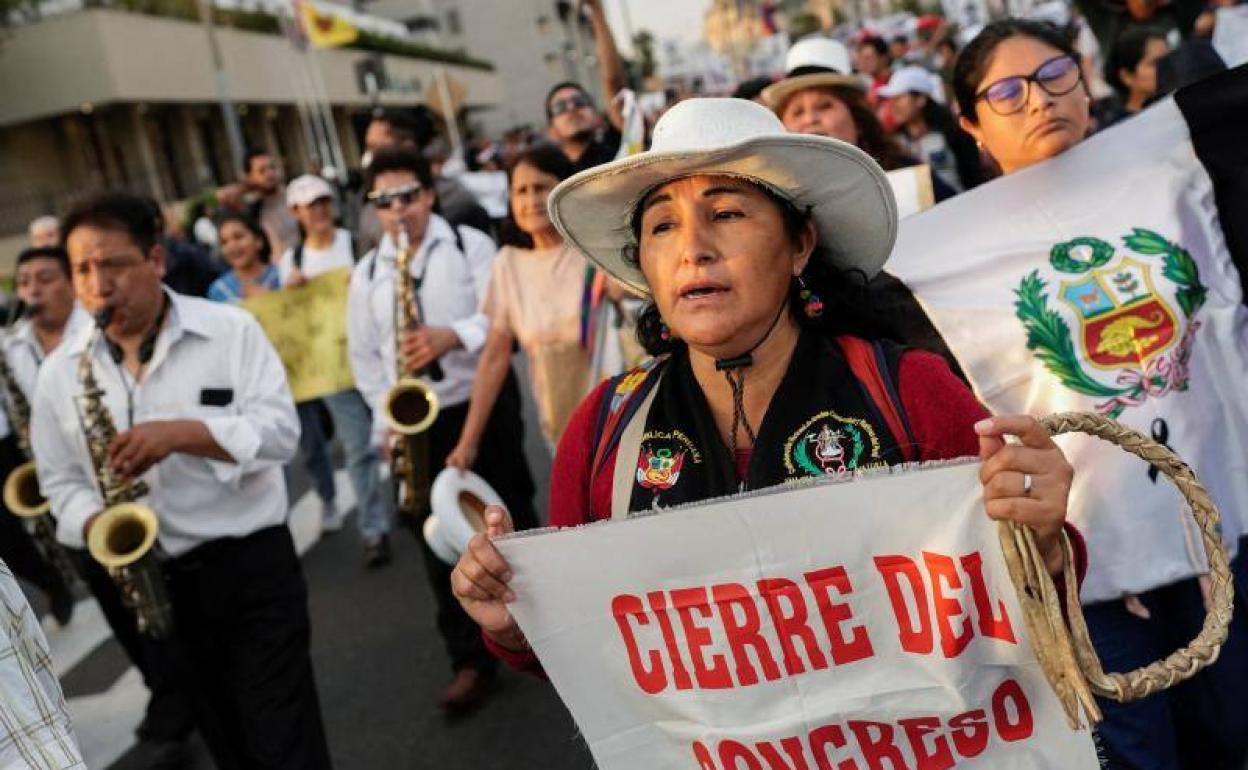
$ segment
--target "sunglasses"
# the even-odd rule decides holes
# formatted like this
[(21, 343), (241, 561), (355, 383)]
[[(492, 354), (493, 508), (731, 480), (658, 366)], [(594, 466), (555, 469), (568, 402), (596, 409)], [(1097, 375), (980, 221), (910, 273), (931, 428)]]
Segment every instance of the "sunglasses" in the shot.
[(368, 199), (380, 210), (387, 210), (397, 201), (405, 207), (412, 204), (423, 190), (423, 186), (419, 184), (412, 184), (390, 190), (370, 193)]
[(574, 95), (551, 103), (550, 108), (550, 113), (552, 117), (561, 115), (574, 109), (578, 109), (592, 106), (592, 102), (586, 97), (582, 95)]
[(1045, 61), (1031, 75), (1007, 77), (996, 81), (976, 94), (976, 101), (985, 100), (993, 112), (1001, 116), (1008, 116), (1022, 111), (1029, 101), (1031, 84), (1035, 83), (1051, 96), (1062, 96), (1072, 91), (1083, 79), (1078, 63), (1073, 57), (1064, 54)]

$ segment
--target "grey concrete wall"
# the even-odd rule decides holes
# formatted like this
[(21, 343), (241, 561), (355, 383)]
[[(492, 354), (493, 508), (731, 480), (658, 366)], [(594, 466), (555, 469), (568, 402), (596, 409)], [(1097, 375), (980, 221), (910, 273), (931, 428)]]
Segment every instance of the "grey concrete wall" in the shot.
[[(132, 14), (114, 10), (96, 9), (57, 17), (17, 30), (0, 51), (0, 62), (6, 83), (30, 84), (28, 88), (6, 89), (5, 99), (0, 101), (0, 127), (78, 110), (83, 103), (146, 102), (216, 102), (217, 96), (210, 53), (203, 27), (197, 23)], [(349, 49), (310, 50), (301, 55), (283, 37), (221, 28), (218, 32), (230, 95), (237, 102), (287, 104), (313, 92), (338, 105), (367, 105), (369, 100), (356, 83), (355, 65), (369, 54)], [(381, 94), (381, 102), (398, 104), (418, 102), (431, 83), (436, 67), (442, 66), (467, 88), (469, 105), (497, 104), (504, 91), (499, 77), (492, 72), (396, 56), (384, 56), (385, 65), (392, 80), (411, 85), (407, 91)]]

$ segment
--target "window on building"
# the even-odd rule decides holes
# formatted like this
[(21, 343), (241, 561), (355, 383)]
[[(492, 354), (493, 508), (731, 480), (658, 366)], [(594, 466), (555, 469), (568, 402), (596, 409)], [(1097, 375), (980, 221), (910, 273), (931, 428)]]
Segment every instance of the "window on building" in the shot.
[(453, 8), (447, 10), (446, 14), (447, 30), (449, 34), (457, 36), (462, 34), (462, 27), (460, 15), (458, 9)]

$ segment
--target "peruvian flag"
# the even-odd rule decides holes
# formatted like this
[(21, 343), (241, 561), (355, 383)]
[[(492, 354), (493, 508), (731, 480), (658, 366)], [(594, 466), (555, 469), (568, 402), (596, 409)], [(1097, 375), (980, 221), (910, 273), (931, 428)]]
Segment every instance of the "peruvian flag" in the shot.
[[(887, 269), (910, 287), (955, 355), (979, 397), (996, 413), (1100, 412), (1167, 444), (1193, 467), (1221, 510), (1225, 540), (1232, 549), (1248, 523), (1248, 309), (1244, 303), (1248, 256), (1248, 64), (1196, 84), (1049, 161), (987, 184), (903, 221), (898, 242)], [(1076, 472), (1069, 516), (1087, 537), (1092, 559), (1083, 591), (1085, 602), (1141, 593), (1207, 571), (1199, 537), (1178, 493), (1145, 462), (1085, 435), (1058, 438)]]

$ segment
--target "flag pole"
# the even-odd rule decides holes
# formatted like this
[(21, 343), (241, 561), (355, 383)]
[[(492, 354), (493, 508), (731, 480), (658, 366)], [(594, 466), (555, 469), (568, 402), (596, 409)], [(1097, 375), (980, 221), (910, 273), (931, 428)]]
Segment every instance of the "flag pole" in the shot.
[(228, 80), (225, 72), (213, 18), (212, 0), (198, 0), (199, 13), (205, 30), (213, 66), (217, 95), (221, 110), (234, 167), (236, 173), (242, 172), (245, 153), (243, 139), (237, 111), (228, 94)]
[(308, 59), (313, 78), (314, 87), (318, 93), (318, 104), (321, 114), (321, 119), (325, 129), (328, 149), (330, 153), (330, 163), (336, 168), (339, 180), (345, 180), (346, 174), (346, 163), (337, 126), (334, 119), (332, 106), (329, 93), (320, 68), (320, 53), (312, 53)]
[(462, 158), (462, 142), (457, 123), (457, 111), (452, 101), (450, 90), (447, 81), (447, 75), (444, 67), (438, 66), (435, 70), (435, 81), (442, 106), (443, 118), (447, 125), (452, 151), (452, 157)]

